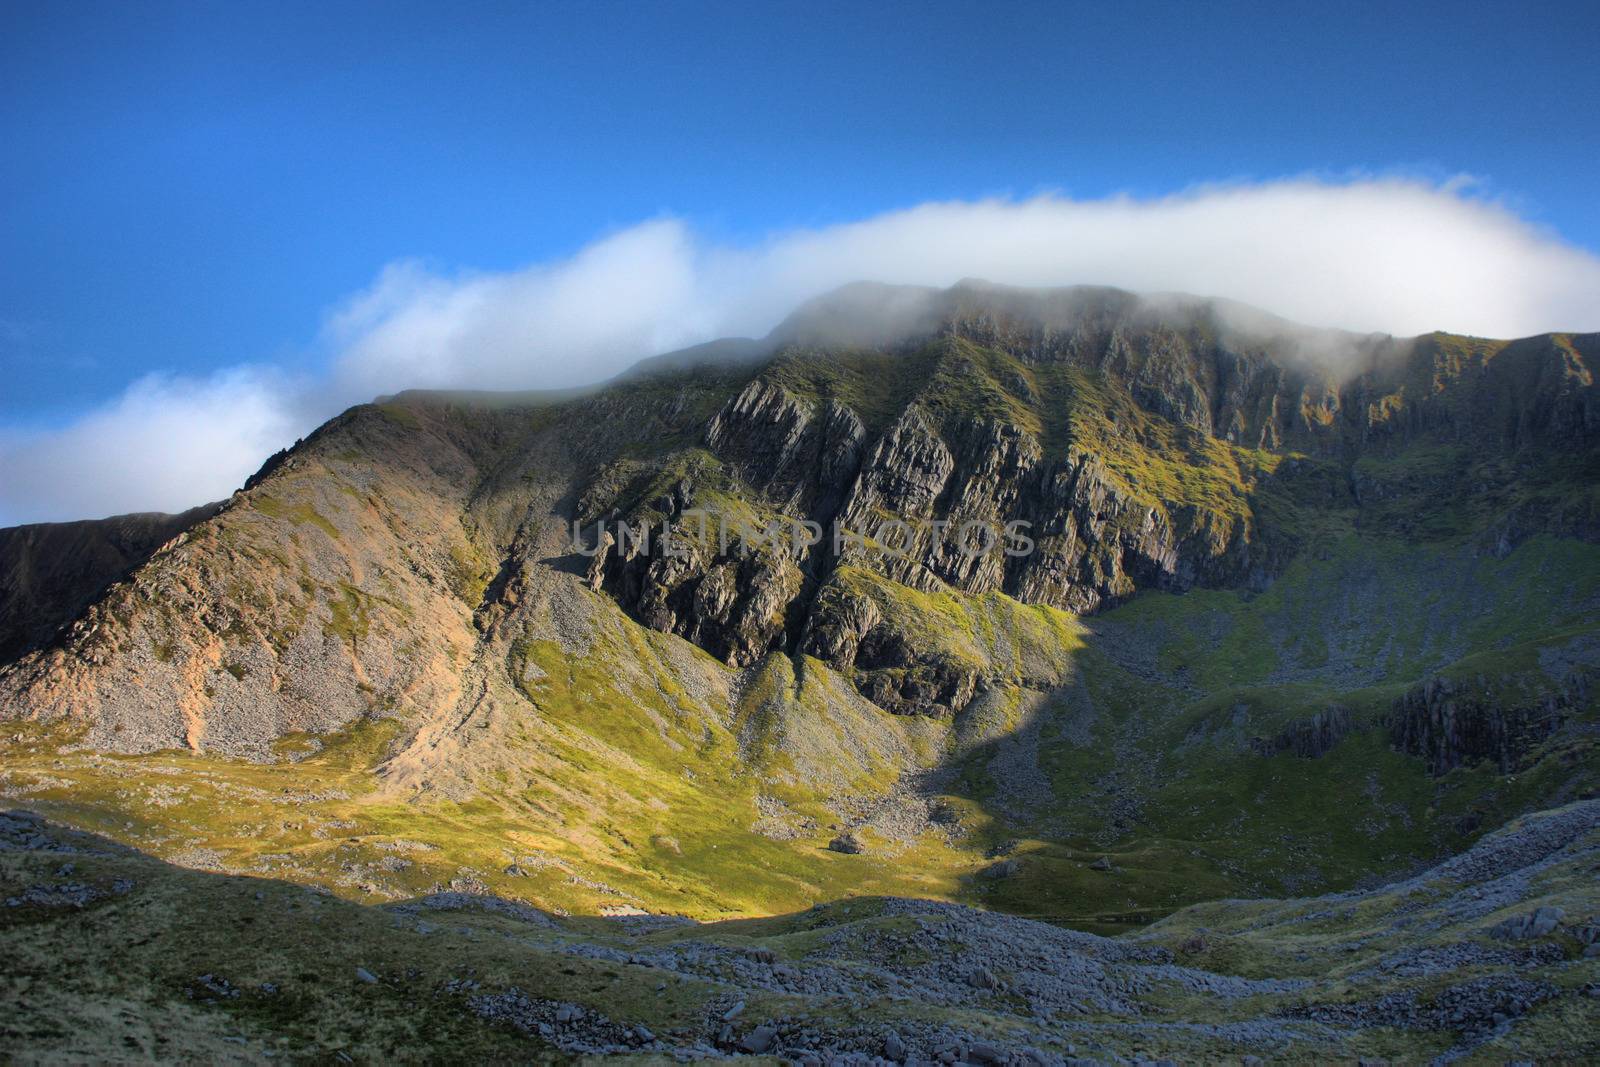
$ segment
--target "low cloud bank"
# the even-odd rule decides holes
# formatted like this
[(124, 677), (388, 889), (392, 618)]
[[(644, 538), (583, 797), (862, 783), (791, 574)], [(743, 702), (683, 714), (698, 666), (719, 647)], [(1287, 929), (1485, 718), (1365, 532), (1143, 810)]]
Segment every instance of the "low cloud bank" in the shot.
[(226, 496), (272, 452), (291, 442), (317, 416), (302, 403), (304, 392), (271, 370), (237, 366), (202, 379), (152, 375), (135, 382), (119, 398), (60, 429), (0, 436), (0, 525), (38, 521), (58, 521), (142, 511), (178, 511)]
[(1309, 325), (1408, 335), (1435, 329), (1507, 337), (1557, 330), (1600, 330), (1600, 257), (1562, 242), (1460, 184), (1377, 179), (1344, 183), (1298, 180), (1208, 188), (1161, 199), (1073, 200), (1062, 196), (926, 204), (848, 224), (788, 232), (742, 247), (708, 242), (681, 220), (656, 219), (602, 238), (565, 260), (505, 273), (442, 274), (414, 261), (387, 266), (369, 289), (342, 302), (323, 324), (318, 342), (326, 356), (325, 381), (294, 383), (263, 369), (232, 368), (203, 379), (145, 378), (117, 400), (62, 429), (0, 436), (0, 523), (105, 515), (128, 510), (174, 510), (227, 495), (269, 454), (347, 404), (410, 387), (521, 388), (580, 384), (608, 377), (643, 357), (723, 335), (762, 335), (804, 300), (854, 280), (945, 286), (967, 277), (1028, 286), (1094, 284), (1232, 298)]

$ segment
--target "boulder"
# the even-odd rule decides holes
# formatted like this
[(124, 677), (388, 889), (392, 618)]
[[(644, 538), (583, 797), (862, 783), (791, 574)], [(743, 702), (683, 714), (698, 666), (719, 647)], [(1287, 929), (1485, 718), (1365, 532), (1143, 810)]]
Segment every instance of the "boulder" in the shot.
[(855, 855), (865, 852), (865, 845), (855, 834), (847, 832), (839, 835), (832, 839), (827, 846), (829, 850), (844, 854)]

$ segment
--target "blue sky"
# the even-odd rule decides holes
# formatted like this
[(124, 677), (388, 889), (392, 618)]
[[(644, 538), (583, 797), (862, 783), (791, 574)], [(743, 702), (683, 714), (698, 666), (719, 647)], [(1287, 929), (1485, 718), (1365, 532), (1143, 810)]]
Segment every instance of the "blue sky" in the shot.
[(1161, 198), (1213, 182), (1243, 186), (1309, 176), (1333, 183), (1398, 175), (1453, 192), (1457, 175), (1473, 176), (1469, 194), (1571, 250), (1600, 249), (1593, 160), (1600, 157), (1600, 4), (785, 4), (9, 3), (0, 8), (0, 370), (0, 441), (82, 420), (153, 372), (195, 380), (246, 364), (289, 375), (327, 374), (330, 317), (407, 260), (434, 279), (564, 261), (605, 238), (663, 218), (688, 228), (697, 246), (748, 248), (776, 233), (821, 231), (932, 201), (1012, 200), (1047, 192), (1076, 200)]

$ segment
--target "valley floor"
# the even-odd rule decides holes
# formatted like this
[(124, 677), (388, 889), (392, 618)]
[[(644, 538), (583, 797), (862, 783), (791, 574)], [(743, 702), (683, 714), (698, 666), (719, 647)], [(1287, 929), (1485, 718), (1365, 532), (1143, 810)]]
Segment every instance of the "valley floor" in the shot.
[(378, 905), (360, 905), (311, 886), (176, 867), (101, 837), (70, 830), (21, 810), (0, 816), (0, 1046), (9, 1062), (109, 1062), (180, 1058), (214, 1061), (553, 1060), (620, 1053), (686, 1060), (756, 1054), (802, 1063), (892, 1061), (1006, 1063), (1383, 1058), (1406, 1061), (1591, 1060), (1600, 1052), (1600, 801), (1585, 801), (1520, 819), (1424, 874), (1380, 888), (1292, 900), (1226, 901), (1186, 908), (1142, 930), (1111, 939), (940, 901), (874, 896), (848, 898), (790, 915), (704, 924), (658, 917), (562, 918), (490, 895), (451, 891)]

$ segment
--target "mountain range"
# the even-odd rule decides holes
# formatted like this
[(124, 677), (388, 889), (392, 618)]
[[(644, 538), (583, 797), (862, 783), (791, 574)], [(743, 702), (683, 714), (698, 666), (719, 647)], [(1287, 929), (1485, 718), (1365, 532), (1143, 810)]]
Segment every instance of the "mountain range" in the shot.
[[(1055, 1062), (1071, 1058), (1597, 1055), (1600, 644), (1600, 334), (1553, 334), (1508, 341), (1435, 333), (1406, 339), (1303, 327), (1228, 301), (1093, 288), (1023, 290), (970, 281), (944, 290), (858, 284), (813, 300), (762, 340), (726, 340), (649, 360), (600, 387), (556, 393), (406, 392), (351, 409), (268, 461), (231, 499), (187, 512), (0, 530), (0, 787), (9, 799), (0, 936), (16, 958), (8, 1034), (68, 1056), (163, 1053), (155, 1038), (106, 1022), (119, 1002), (160, 1006), (190, 1049), (304, 1056), (662, 1054)], [(174, 955), (106, 953), (191, 897), (209, 901)], [(97, 981), (65, 976), (47, 944), (90, 943)], [(312, 919), (340, 935), (328, 969), (295, 944)]]

